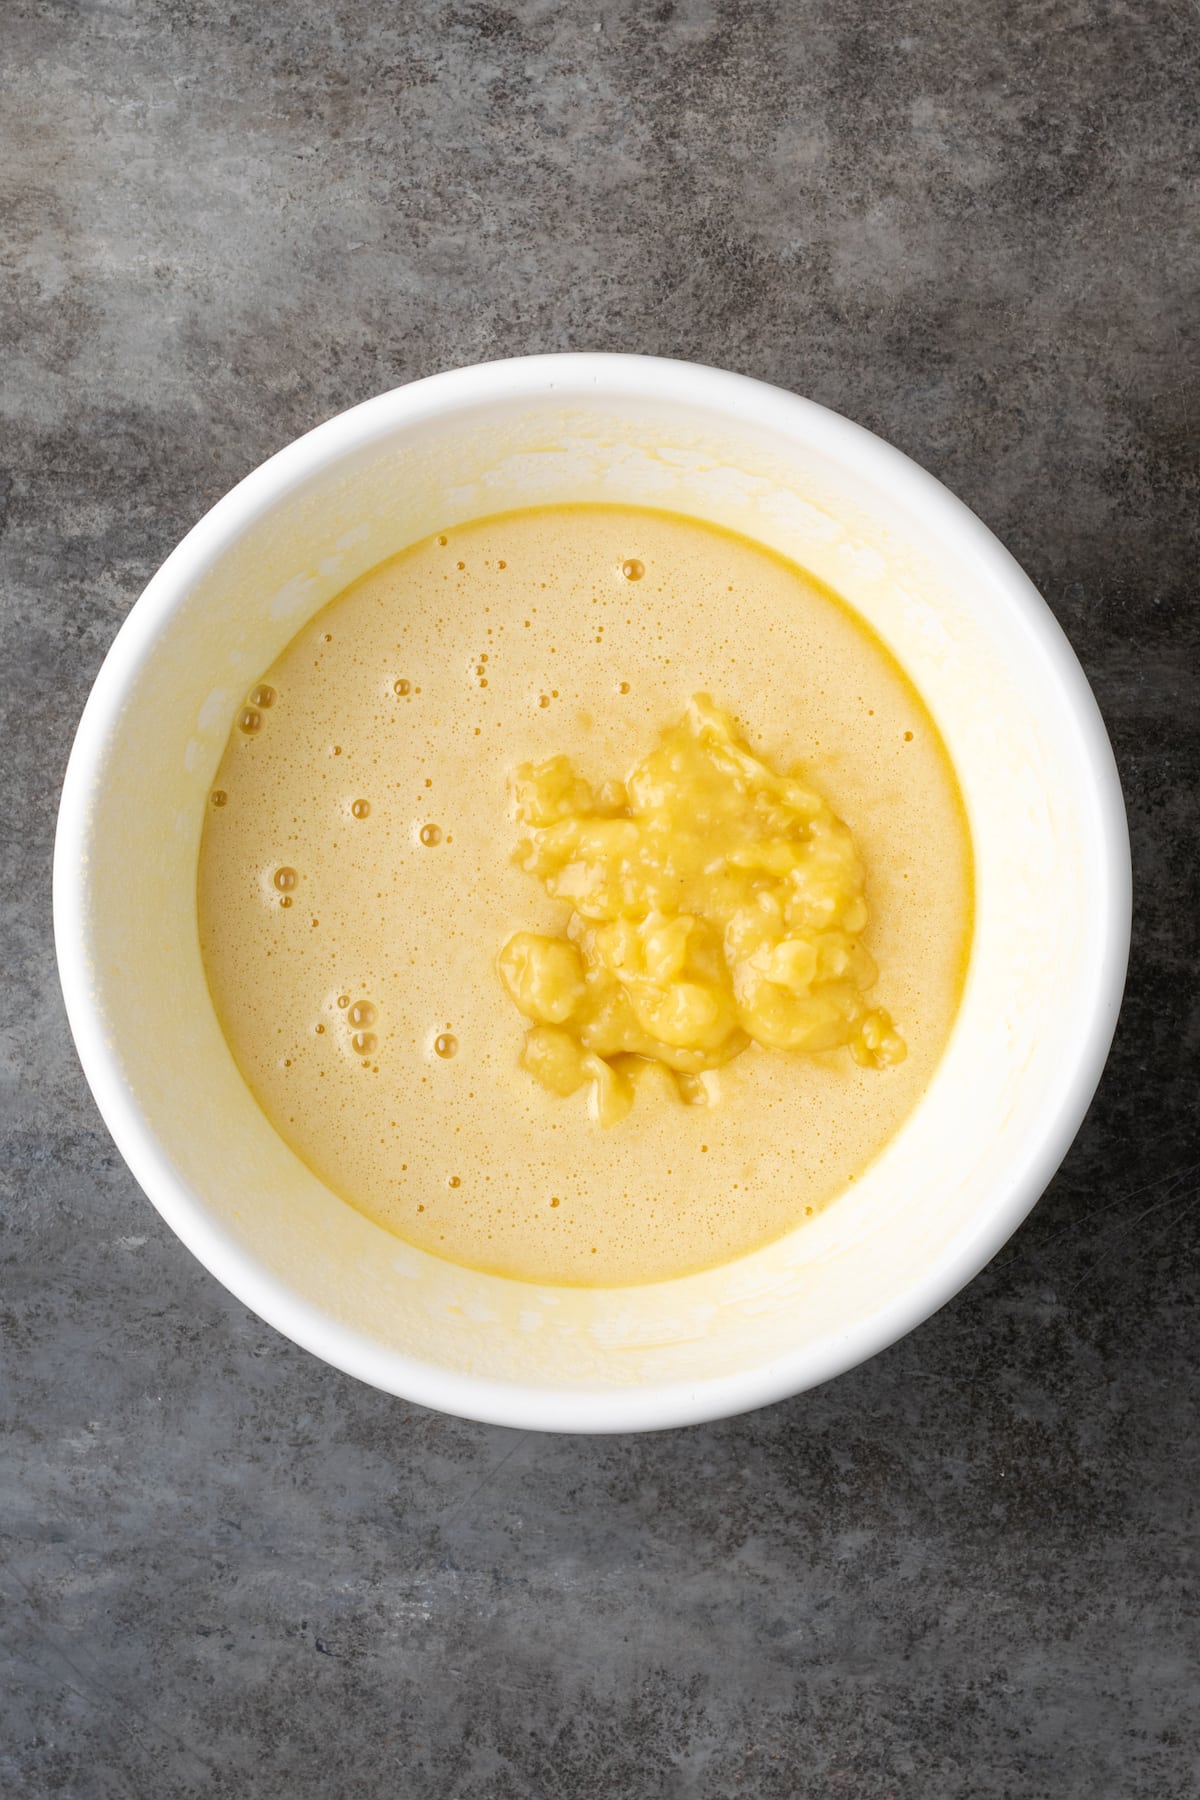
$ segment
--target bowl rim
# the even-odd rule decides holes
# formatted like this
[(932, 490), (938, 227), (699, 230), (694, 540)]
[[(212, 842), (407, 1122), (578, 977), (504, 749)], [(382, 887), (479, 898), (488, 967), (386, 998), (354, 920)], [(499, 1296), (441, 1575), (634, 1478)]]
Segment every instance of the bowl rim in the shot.
[[(1028, 577), (982, 521), (938, 480), (885, 440), (816, 402), (753, 378), (691, 362), (623, 353), (575, 352), (503, 359), (440, 372), (376, 396), (307, 431), (248, 474), (194, 525), (152, 577), (117, 632), (89, 693), (68, 760), (59, 808), (53, 863), (54, 934), (60, 981), (79, 1061), (102, 1117), (135, 1179), (175, 1234), (235, 1297), (284, 1335), (344, 1372), (404, 1399), (475, 1420), (525, 1429), (600, 1432), (664, 1429), (731, 1416), (804, 1391), (867, 1360), (931, 1316), (980, 1271), (1033, 1208), (1076, 1136), (1099, 1081), (1116, 1027), (1128, 958), (1131, 921), (1131, 861), (1123, 797), (1112, 749), (1095, 697), (1062, 628)], [(993, 1201), (913, 1283), (879, 1311), (813, 1343), (728, 1376), (625, 1387), (547, 1388), (454, 1371), (383, 1346), (325, 1313), (261, 1266), (214, 1218), (167, 1158), (110, 1053), (86, 955), (88, 887), (79, 877), (88, 838), (92, 777), (125, 700), (164, 625), (204, 573), (254, 520), (331, 464), (403, 428), (489, 403), (550, 397), (673, 401), (694, 410), (723, 413), (817, 446), (834, 460), (852, 461), (905, 505), (938, 516), (938, 531), (985, 564), (1059, 682), (1085, 753), (1101, 832), (1102, 916), (1089, 1015), (1058, 1107)]]

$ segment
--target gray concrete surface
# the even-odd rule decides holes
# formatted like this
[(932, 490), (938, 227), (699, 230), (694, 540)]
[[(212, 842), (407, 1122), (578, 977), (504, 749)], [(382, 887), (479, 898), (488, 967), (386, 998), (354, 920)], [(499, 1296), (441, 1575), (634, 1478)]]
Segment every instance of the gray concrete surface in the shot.
[[(887, 1800), (1184, 1800), (1200, 1788), (1196, 1653), (1197, 777), (1196, 7), (1181, 0), (689, 0), (396, 6), (359, 0), (3, 0), (0, 10), (3, 741), (2, 1236), (0, 1792), (7, 1796), (339, 1796)], [(50, 944), (49, 871), (56, 794), (75, 718), (115, 628), (162, 557), (211, 502), (273, 449), (346, 405), (415, 376), (484, 357), (572, 347), (629, 348), (708, 360), (801, 390), (881, 432), (947, 480), (1013, 547), (1073, 638), (1111, 725), (1130, 807), (1139, 888), (1133, 970), (1115, 1054), (1083, 1133), (1032, 1220), (969, 1291), (901, 1345), (825, 1389), (728, 1424), (641, 1439), (558, 1440), (451, 1421), (359, 1387), (283, 1341), (220, 1290), (167, 1232), (118, 1160), (84, 1087), (64, 1026)]]

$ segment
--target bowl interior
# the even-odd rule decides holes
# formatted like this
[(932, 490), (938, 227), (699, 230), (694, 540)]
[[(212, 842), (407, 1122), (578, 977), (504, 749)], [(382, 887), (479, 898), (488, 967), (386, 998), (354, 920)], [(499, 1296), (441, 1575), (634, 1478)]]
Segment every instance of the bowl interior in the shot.
[[(1085, 681), (1043, 604), (984, 527), (903, 457), (821, 409), (737, 378), (634, 359), (567, 358), (461, 372), (382, 397), (294, 445), (221, 503), (162, 569), (121, 634), (89, 704), (67, 782), (56, 872), (56, 910), (65, 988), (85, 1068), (120, 1147), (166, 1219), (224, 1282), (282, 1330), (354, 1373), (418, 1400), (507, 1422), (573, 1428), (663, 1424), (734, 1409), (802, 1387), (854, 1362), (923, 1317), (977, 1269), (1030, 1206), (1075, 1132), (1111, 1038), (1123, 962), (1124, 839), (1111, 756)], [(308, 618), (357, 575), (431, 530), (517, 506), (581, 499), (662, 506), (734, 528), (797, 560), (842, 594), (869, 620), (915, 681), (946, 738), (966, 799), (977, 859), (977, 939), (954, 1038), (924, 1100), (854, 1190), (789, 1236), (734, 1264), (673, 1282), (615, 1290), (546, 1289), (463, 1270), (409, 1248), (336, 1199), (276, 1136), (245, 1087), (213, 1015), (197, 943), (194, 871), (207, 796), (239, 696)]]

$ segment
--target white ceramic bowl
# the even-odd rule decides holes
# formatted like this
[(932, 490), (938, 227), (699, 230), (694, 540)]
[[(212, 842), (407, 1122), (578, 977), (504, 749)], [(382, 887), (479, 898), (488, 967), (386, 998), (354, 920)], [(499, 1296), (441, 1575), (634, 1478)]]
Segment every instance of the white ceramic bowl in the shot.
[[(370, 400), (293, 443), (242, 482), (197, 525), (154, 577), (117, 636), (83, 713), (63, 790), (54, 871), (56, 938), (64, 994), (82, 1064), (110, 1131), (145, 1192), (187, 1246), (243, 1302), (295, 1341), (355, 1376), (429, 1406), (519, 1427), (596, 1431), (656, 1428), (730, 1414), (794, 1393), (859, 1363), (929, 1316), (984, 1265), (1033, 1205), (1072, 1141), (1099, 1078), (1116, 1020), (1129, 941), (1130, 869), (1122, 799), (1107, 737), (1085, 677), (1051, 614), (1004, 548), (945, 488), (881, 440), (815, 404), (750, 380), (692, 365), (627, 356), (577, 355), (500, 362), (440, 375)], [(359, 574), (431, 530), (504, 509), (565, 500), (655, 504), (733, 527), (796, 559), (854, 603), (911, 673), (941, 727), (962, 782), (977, 854), (977, 932), (961, 1014), (925, 1099), (855, 1189), (785, 1238), (731, 1265), (667, 1283), (614, 1290), (547, 1289), (463, 1270), (406, 1246), (339, 1201), (277, 1137), (241, 1080), (212, 1012), (197, 941), (195, 870), (205, 804), (238, 698), (310, 616)]]

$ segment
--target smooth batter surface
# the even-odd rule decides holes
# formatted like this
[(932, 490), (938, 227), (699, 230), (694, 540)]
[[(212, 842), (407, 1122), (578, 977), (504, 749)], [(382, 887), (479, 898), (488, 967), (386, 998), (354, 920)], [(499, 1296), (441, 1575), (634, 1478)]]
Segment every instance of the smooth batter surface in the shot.
[[(445, 1258), (532, 1281), (609, 1285), (662, 1279), (734, 1258), (785, 1232), (848, 1185), (883, 1146), (924, 1089), (945, 1044), (959, 999), (971, 929), (971, 850), (957, 783), (933, 721), (894, 659), (850, 611), (791, 565), (746, 540), (673, 515), (625, 508), (571, 507), (507, 514), (427, 538), (346, 590), (297, 635), (259, 684), (271, 702), (239, 711), (215, 784), (198, 867), (201, 942), (218, 1015), (244, 1076), (279, 1133), (338, 1194), (402, 1237)], [(852, 829), (866, 868), (870, 923), (863, 938), (880, 971), (871, 1002), (888, 1008), (909, 1049), (899, 1068), (859, 1068), (845, 1050), (806, 1056), (750, 1049), (722, 1072), (715, 1106), (684, 1106), (665, 1088), (608, 1131), (589, 1118), (585, 1097), (548, 1094), (517, 1063), (525, 1029), (496, 976), (496, 955), (515, 929), (558, 930), (562, 912), (510, 859), (518, 837), (508, 780), (516, 765), (562, 753), (597, 778), (630, 766), (698, 689), (736, 713), (747, 736), (779, 765), (797, 765)]]

